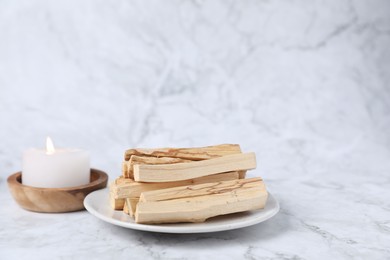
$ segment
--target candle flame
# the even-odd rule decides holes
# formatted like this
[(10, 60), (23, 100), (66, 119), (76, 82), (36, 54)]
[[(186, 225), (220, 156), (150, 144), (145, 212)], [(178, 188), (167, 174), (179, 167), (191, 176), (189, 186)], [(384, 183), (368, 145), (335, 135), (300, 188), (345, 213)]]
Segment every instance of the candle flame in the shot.
[(52, 139), (49, 137), (47, 137), (46, 140), (46, 154), (48, 154), (49, 155), (54, 153), (55, 151), (54, 145)]

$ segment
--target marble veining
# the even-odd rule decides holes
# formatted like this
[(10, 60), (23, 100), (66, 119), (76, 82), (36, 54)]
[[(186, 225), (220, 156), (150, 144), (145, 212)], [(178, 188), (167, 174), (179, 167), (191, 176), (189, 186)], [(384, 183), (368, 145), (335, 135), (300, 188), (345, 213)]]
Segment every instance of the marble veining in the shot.
[[(385, 0), (279, 1), (92, 1), (2, 0), (0, 7), (0, 259), (51, 259), (55, 258), (142, 259), (345, 259), (390, 259), (390, 85), (390, 2)], [(263, 177), (269, 189), (281, 204), (280, 214), (262, 224), (232, 231), (202, 234), (157, 234), (125, 229), (102, 222), (86, 212), (63, 214), (38, 214), (21, 210), (12, 199), (6, 184), (7, 176), (21, 169), (21, 152), (27, 148), (43, 146), (46, 135), (50, 135), (58, 146), (84, 148), (91, 152), (93, 167), (107, 171), (112, 179), (119, 175), (124, 150), (131, 147), (198, 146), (222, 143), (240, 143), (244, 151), (257, 152), (258, 168), (249, 175)]]

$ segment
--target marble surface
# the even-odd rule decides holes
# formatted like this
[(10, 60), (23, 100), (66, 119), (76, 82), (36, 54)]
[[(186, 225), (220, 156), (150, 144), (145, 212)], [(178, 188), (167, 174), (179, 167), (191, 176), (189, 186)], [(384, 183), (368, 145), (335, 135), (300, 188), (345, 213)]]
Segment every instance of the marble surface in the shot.
[[(96, 258), (101, 259), (271, 259), (390, 259), (390, 251), (390, 2), (385, 0), (277, 1), (81, 1), (2, 0), (0, 7), (0, 259)], [(50, 134), (57, 146), (85, 148), (91, 152), (93, 166), (108, 172), (112, 179), (119, 175), (123, 151), (129, 147), (198, 146), (222, 143), (240, 143), (244, 151), (257, 152), (258, 167), (250, 176), (263, 176), (269, 189), (281, 203), (281, 213), (260, 225), (227, 232), (187, 235), (160, 234), (128, 230), (102, 222), (85, 211), (67, 214), (40, 214), (24, 211), (12, 199), (6, 185), (7, 176), (21, 169), (21, 152), (29, 147), (42, 147), (46, 136)]]

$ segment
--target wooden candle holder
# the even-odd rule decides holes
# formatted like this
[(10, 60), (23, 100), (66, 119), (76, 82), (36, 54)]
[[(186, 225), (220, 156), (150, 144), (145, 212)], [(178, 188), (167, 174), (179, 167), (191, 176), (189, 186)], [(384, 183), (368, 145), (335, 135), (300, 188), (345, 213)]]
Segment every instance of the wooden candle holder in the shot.
[(85, 185), (65, 188), (43, 188), (28, 186), (22, 184), (22, 172), (18, 172), (8, 177), (7, 181), (11, 193), (16, 202), (23, 208), (29, 211), (51, 213), (58, 213), (78, 211), (84, 209), (83, 201), (86, 196), (93, 191), (107, 187), (108, 176), (105, 172), (95, 169), (91, 169), (90, 183)]

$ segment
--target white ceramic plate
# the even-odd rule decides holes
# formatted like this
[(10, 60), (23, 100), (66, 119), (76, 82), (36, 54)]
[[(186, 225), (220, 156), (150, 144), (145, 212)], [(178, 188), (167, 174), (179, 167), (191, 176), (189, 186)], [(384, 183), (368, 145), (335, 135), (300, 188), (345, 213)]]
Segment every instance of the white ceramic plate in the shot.
[(279, 210), (279, 203), (270, 193), (266, 205), (264, 209), (232, 214), (211, 218), (203, 223), (190, 223), (168, 224), (156, 224), (152, 225), (146, 224), (138, 224), (129, 216), (119, 211), (115, 211), (110, 207), (109, 198), (109, 192), (107, 188), (90, 193), (84, 200), (84, 206), (91, 214), (104, 221), (112, 224), (127, 228), (139, 230), (155, 232), (172, 233), (201, 233), (222, 231), (235, 229), (254, 225), (264, 221), (274, 216)]

